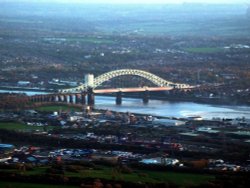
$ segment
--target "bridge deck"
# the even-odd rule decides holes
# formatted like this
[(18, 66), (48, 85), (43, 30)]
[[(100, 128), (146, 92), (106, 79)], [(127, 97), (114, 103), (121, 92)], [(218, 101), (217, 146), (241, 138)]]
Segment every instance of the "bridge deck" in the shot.
[(110, 93), (125, 92), (136, 92), (151, 91), (166, 91), (174, 89), (171, 87), (143, 87), (141, 88), (121, 88), (105, 89), (94, 89), (93, 93)]

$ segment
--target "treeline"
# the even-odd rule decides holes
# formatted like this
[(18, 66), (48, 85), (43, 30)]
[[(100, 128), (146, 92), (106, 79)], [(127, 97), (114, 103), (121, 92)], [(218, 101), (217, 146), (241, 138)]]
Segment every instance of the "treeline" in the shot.
[(23, 94), (0, 94), (0, 109), (5, 110), (3, 111), (10, 110), (18, 110), (23, 108), (28, 104), (29, 100), (27, 95)]

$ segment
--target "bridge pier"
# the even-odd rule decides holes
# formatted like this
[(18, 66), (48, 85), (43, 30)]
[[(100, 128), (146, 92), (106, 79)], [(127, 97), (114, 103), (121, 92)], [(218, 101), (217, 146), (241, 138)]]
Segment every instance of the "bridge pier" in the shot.
[(85, 96), (86, 98), (86, 93), (85, 92), (81, 94), (81, 103), (82, 105), (86, 105), (86, 100)]
[(50, 102), (56, 102), (56, 96), (52, 95), (50, 98)]
[(36, 103), (41, 101), (39, 101), (39, 96), (37, 94), (35, 97), (35, 101)]
[(74, 103), (74, 99), (73, 95), (69, 95), (69, 103), (73, 104)]
[(32, 98), (32, 102), (36, 102), (36, 96), (33, 96)]
[(47, 102), (49, 102), (49, 96), (47, 95), (45, 95), (44, 101)]
[(116, 93), (116, 105), (121, 105), (122, 103), (122, 92), (120, 91)]
[(46, 95), (46, 102), (50, 102), (51, 100), (51, 96), (50, 95)]
[(38, 102), (41, 102), (39, 103), (43, 102), (43, 98), (44, 100), (43, 95), (39, 95), (38, 100)]
[(31, 96), (29, 97), (28, 98), (29, 102), (33, 102), (33, 97)]
[(59, 102), (63, 102), (64, 101), (64, 97), (65, 96), (61, 95), (59, 97)]
[(77, 104), (81, 103), (81, 101), (80, 94), (76, 94), (75, 97), (75, 103)]
[(56, 97), (56, 102), (60, 102), (61, 101), (61, 97), (62, 96), (58, 95)]
[(63, 102), (67, 103), (68, 101), (68, 95), (63, 95), (64, 99)]
[(42, 102), (47, 102), (47, 101), (46, 97), (48, 96), (42, 95), (41, 98)]
[(43, 95), (41, 97), (41, 102), (47, 102), (47, 96)]
[(143, 102), (144, 104), (148, 104), (149, 100), (149, 91), (147, 90), (146, 89), (143, 93)]
[(95, 102), (94, 94), (93, 89), (94, 88), (88, 88), (87, 99), (87, 103), (89, 106), (93, 106)]
[(31, 101), (32, 102), (36, 102), (36, 100), (35, 96), (31, 96), (30, 102)]

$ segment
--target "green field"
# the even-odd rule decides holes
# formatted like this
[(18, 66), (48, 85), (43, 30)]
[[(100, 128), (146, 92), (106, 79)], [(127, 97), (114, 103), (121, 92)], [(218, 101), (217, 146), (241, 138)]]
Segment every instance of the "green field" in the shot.
[[(36, 131), (42, 131), (44, 130), (43, 126), (30, 126), (25, 124), (12, 122), (10, 123), (0, 122), (0, 129), (5, 129), (10, 130), (21, 131), (25, 132)], [(48, 125), (47, 130), (51, 130), (55, 127), (52, 126), (49, 126)]]
[(210, 47), (203, 47), (199, 48), (185, 48), (184, 50), (188, 52), (195, 53), (218, 53), (223, 51), (223, 50), (222, 48)]
[[(144, 183), (149, 182), (154, 183), (167, 182), (171, 182), (179, 185), (183, 185), (187, 183), (189, 183), (197, 185), (213, 179), (213, 176), (182, 173), (166, 172), (149, 171), (143, 170), (139, 170), (135, 173), (129, 173), (131, 174), (123, 173), (117, 174), (116, 177), (117, 180), (122, 180), (132, 182), (137, 182), (139, 181)], [(78, 176), (83, 177), (102, 178), (111, 180), (114, 176), (111, 168), (105, 168), (101, 170), (86, 170), (81, 173), (78, 174)], [(75, 176), (77, 174), (71, 174), (71, 176)], [(143, 173), (143, 176), (139, 175)]]
[[(166, 171), (164, 172), (144, 170), (137, 170), (133, 172), (129, 173), (123, 173), (115, 171), (114, 168), (101, 166), (97, 169), (87, 169), (81, 170), (78, 172), (70, 172), (66, 171), (64, 175), (68, 177), (91, 178), (95, 178), (111, 180), (120, 180), (137, 183), (139, 181), (143, 183), (155, 183), (170, 182), (179, 185), (185, 185), (187, 184), (198, 185), (214, 179), (214, 176), (210, 175), (205, 175), (186, 173), (178, 173)], [(48, 167), (39, 167), (33, 170), (23, 172), (24, 175), (38, 175), (45, 174)], [(11, 172), (16, 172), (18, 171), (13, 169), (11, 170), (2, 170), (0, 171)]]
[(75, 107), (64, 105), (52, 105), (50, 106), (43, 106), (36, 108), (36, 110), (44, 112), (48, 112), (61, 111), (69, 111), (67, 112), (74, 111), (81, 111), (81, 108), (79, 107)]

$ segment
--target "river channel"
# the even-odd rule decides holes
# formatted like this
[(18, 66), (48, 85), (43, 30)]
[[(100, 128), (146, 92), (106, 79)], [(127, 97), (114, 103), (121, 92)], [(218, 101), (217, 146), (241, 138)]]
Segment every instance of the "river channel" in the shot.
[[(148, 104), (143, 104), (142, 99), (128, 98), (123, 98), (122, 105), (115, 105), (115, 97), (103, 96), (95, 96), (95, 108), (100, 109), (106, 109), (114, 111), (125, 112), (138, 113), (154, 115), (168, 117), (176, 117), (180, 118), (181, 117), (200, 116), (204, 119), (221, 118), (240, 118), (245, 117), (246, 119), (250, 119), (250, 106), (238, 105), (221, 105), (205, 104), (190, 102), (173, 102), (161, 100), (150, 100)], [(33, 91), (9, 91), (14, 93), (18, 92), (19, 93), (26, 93), (27, 95), (44, 94), (46, 92)], [(8, 90), (0, 90), (1, 93), (8, 92)]]

